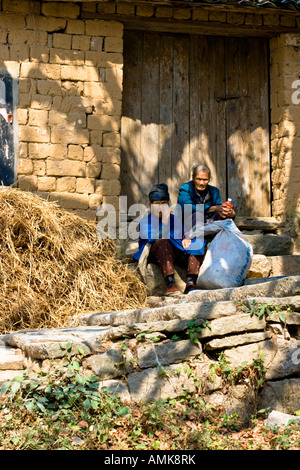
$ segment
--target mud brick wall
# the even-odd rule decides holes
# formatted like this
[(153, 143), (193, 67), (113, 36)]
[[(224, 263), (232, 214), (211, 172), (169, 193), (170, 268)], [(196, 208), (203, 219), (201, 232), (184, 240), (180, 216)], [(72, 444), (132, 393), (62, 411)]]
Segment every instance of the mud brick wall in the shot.
[(280, 35), (270, 40), (270, 54), (271, 120), (272, 180), (273, 190), (273, 202), (272, 206), (273, 214), (276, 218), (287, 221), (283, 229), (295, 238), (295, 251), (300, 253), (300, 241), (299, 237), (300, 227), (300, 193), (299, 189), (300, 175), (300, 60), (300, 33)]
[(122, 54), (123, 24), (95, 19), (80, 20), (80, 4), (31, 1), (19, 1), (3, 0), (0, 15), (0, 50), (1, 68), (13, 76), (17, 95), (14, 122), (15, 129), (18, 133), (17, 164), (18, 187), (23, 190), (35, 191), (42, 196), (57, 201), (64, 208), (90, 218), (95, 218), (95, 210), (102, 201), (117, 205), (120, 191), (119, 175), (120, 171), (120, 131), (123, 59)]
[[(28, 0), (1, 0), (0, 5), (0, 71), (9, 73), (13, 78), (15, 108), (13, 122), (15, 134), (16, 170), (17, 185), (20, 189), (33, 191), (46, 198), (57, 201), (62, 207), (94, 220), (97, 206), (103, 201), (118, 206), (118, 197), (121, 193), (120, 180), (120, 146), (123, 75), (123, 20), (180, 22), (181, 28), (205, 34), (216, 34), (216, 27), (220, 34), (240, 34), (277, 28), (279, 33), (270, 40), (270, 62), (272, 146), (272, 158), (273, 216), (287, 220), (286, 231), (294, 235), (299, 232), (299, 188), (300, 106), (292, 103), (292, 83), (300, 77), (299, 62), (299, 35), (300, 17), (297, 12), (246, 8), (234, 12), (231, 6), (201, 5), (174, 6), (161, 1), (149, 3), (138, 0), (124, 3), (111, 1), (87, 2)], [(286, 33), (287, 28), (296, 32)], [(295, 248), (300, 251), (299, 242)]]

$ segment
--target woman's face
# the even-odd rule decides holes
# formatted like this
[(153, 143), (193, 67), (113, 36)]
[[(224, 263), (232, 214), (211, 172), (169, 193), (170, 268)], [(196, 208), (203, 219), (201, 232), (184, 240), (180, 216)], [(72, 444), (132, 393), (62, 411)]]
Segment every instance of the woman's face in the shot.
[(160, 217), (164, 211), (165, 213), (169, 208), (169, 201), (153, 201), (151, 204), (151, 212), (158, 217)]
[(209, 175), (207, 171), (201, 171), (197, 173), (193, 179), (193, 180), (196, 190), (200, 191), (204, 191), (207, 187), (209, 183)]

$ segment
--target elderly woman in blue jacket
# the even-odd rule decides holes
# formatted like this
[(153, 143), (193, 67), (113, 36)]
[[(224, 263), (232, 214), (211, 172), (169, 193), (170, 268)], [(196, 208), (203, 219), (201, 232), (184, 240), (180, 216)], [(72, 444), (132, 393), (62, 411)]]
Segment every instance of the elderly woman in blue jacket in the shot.
[(204, 217), (205, 221), (212, 219), (218, 220), (235, 217), (235, 211), (226, 205), (222, 205), (222, 201), (219, 189), (216, 187), (209, 184), (211, 176), (211, 172), (206, 166), (200, 165), (195, 165), (192, 170), (192, 180), (183, 184), (179, 189), (178, 203), (181, 207), (184, 214), (184, 205), (192, 205), (192, 211), (195, 215), (197, 209), (196, 204), (204, 204)]
[(139, 249), (133, 256), (134, 260), (139, 260), (146, 245), (150, 246), (150, 251), (148, 257), (148, 263), (155, 263), (160, 267), (164, 280), (166, 288), (165, 295), (173, 295), (180, 292), (175, 283), (174, 272), (174, 265), (177, 264), (187, 266), (187, 278), (185, 294), (197, 288), (196, 282), (200, 267), (203, 261), (205, 250), (205, 240), (201, 238), (190, 240), (187, 248), (184, 247), (184, 239), (182, 220), (171, 213), (168, 187), (165, 183), (154, 185), (149, 193), (150, 213), (141, 220), (139, 226)]

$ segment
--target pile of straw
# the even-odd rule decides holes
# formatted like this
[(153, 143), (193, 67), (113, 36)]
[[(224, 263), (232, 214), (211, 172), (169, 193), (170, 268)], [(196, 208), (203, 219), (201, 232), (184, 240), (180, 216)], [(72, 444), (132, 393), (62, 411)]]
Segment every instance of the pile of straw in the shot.
[(96, 224), (61, 209), (55, 204), (44, 200), (30, 193), (8, 188), (0, 190), (0, 333), (21, 329), (51, 328), (64, 326), (79, 313), (95, 310), (105, 312), (144, 306), (146, 299), (145, 287), (137, 273), (116, 257), (114, 253), (115, 243), (111, 240), (100, 240), (96, 233)]

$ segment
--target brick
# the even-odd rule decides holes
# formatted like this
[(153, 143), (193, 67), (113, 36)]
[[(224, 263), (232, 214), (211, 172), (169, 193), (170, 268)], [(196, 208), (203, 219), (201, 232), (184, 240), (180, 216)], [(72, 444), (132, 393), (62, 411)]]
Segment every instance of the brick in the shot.
[(289, 16), (281, 15), (280, 18), (280, 26), (291, 27), (296, 27), (296, 18), (293, 16)]
[(26, 191), (36, 191), (37, 189), (38, 184), (38, 180), (37, 176), (33, 175), (28, 176), (26, 175), (22, 175), (18, 177), (18, 186), (21, 190)]
[(99, 71), (94, 67), (84, 66), (62, 65), (61, 68), (61, 79), (65, 80), (94, 81), (99, 81), (100, 79)]
[(121, 191), (121, 186), (119, 180), (97, 180), (95, 186), (95, 193), (100, 195), (107, 196), (119, 196)]
[(88, 146), (84, 148), (84, 161), (89, 162), (101, 162), (103, 157), (103, 156), (102, 148), (99, 146), (94, 145), (96, 146)]
[(86, 166), (86, 173), (87, 177), (89, 177), (97, 179), (99, 178), (101, 173), (102, 165), (100, 162), (88, 162)]
[(26, 44), (32, 46), (34, 45), (39, 46), (47, 46), (47, 33), (43, 31), (33, 30), (27, 30), (25, 29), (21, 31), (14, 28), (8, 33), (8, 43), (11, 44), (22, 44), (22, 45)]
[(86, 194), (90, 194), (94, 193), (95, 181), (95, 179), (93, 178), (77, 178), (76, 183), (76, 192), (79, 193)]
[(76, 20), (68, 19), (66, 29), (66, 33), (69, 34), (79, 34), (81, 35), (85, 33), (85, 23), (81, 20)]
[(76, 177), (66, 176), (68, 177), (63, 177), (57, 178), (56, 183), (57, 191), (60, 192), (67, 192), (72, 193), (76, 191)]
[(108, 147), (120, 147), (120, 139), (121, 141), (120, 133), (114, 132), (103, 133), (103, 146)]
[(57, 144), (33, 143), (29, 143), (29, 154), (30, 158), (35, 159), (46, 159), (48, 158), (60, 160), (67, 158), (67, 146)]
[(93, 20), (87, 20), (86, 23), (86, 34), (92, 36), (107, 36), (122, 37), (123, 35), (123, 24), (121, 23), (111, 21)]
[(105, 52), (123, 52), (123, 39), (121, 38), (109, 37), (109, 36), (104, 39)]
[(96, 210), (102, 202), (103, 198), (102, 195), (92, 194), (89, 197), (89, 208), (92, 209)]
[(38, 80), (37, 83), (37, 92), (41, 95), (57, 96), (62, 95), (62, 92), (60, 84), (58, 81), (48, 80)]
[(254, 25), (259, 26), (257, 25), (262, 25), (262, 15), (246, 14), (245, 17), (245, 24), (248, 25)]
[(41, 8), (41, 12), (44, 16), (68, 18), (76, 19), (79, 16), (80, 12), (80, 6), (74, 3), (59, 2), (47, 2), (42, 4)]
[(56, 80), (60, 79), (60, 66), (56, 64), (47, 64), (27, 63), (21, 63), (20, 77), (23, 78), (29, 77), (35, 79), (51, 79)]
[(109, 14), (115, 13), (116, 8), (115, 4), (111, 3), (97, 3), (97, 12), (100, 13), (111, 13)]
[(25, 126), (21, 125), (20, 127), (19, 125), (19, 132), (20, 130), (19, 137), (20, 141), (31, 142), (49, 142), (50, 140), (50, 132), (48, 128), (44, 128), (29, 126)]
[(209, 11), (209, 21), (216, 22), (226, 22), (227, 19), (226, 12), (211, 11), (210, 13)]
[(46, 168), (46, 164), (44, 160), (33, 160), (33, 174), (41, 177), (45, 176)]
[(25, 29), (25, 16), (13, 13), (7, 13), (1, 12), (0, 19), (0, 28), (9, 30), (14, 29), (22, 30)]
[(101, 179), (111, 180), (115, 180), (119, 178), (120, 174), (120, 167), (118, 164), (114, 164), (104, 163), (102, 167), (101, 175)]
[(70, 176), (85, 177), (86, 171), (86, 166), (84, 162), (80, 162), (72, 160), (51, 160), (47, 159), (47, 176)]
[[(15, 45), (11, 45), (9, 49), (9, 60), (19, 62), (28, 61), (29, 55), (29, 46)], [(2, 47), (1, 49), (0, 47), (1, 59), (5, 60), (4, 58), (6, 57), (6, 61), (7, 59), (7, 54), (8, 50), (7, 50), (5, 55), (4, 56), (1, 52)]]
[(29, 158), (28, 149), (28, 144), (26, 143), (21, 143), (23, 142), (19, 143), (18, 150), (17, 152), (18, 158)]
[(124, 15), (135, 15), (135, 7), (134, 5), (126, 4), (118, 4), (117, 7), (117, 14)]
[(49, 49), (48, 47), (40, 46), (31, 46), (29, 55), (30, 61), (40, 62), (44, 63), (48, 63), (49, 61)]
[(54, 33), (53, 36), (52, 48), (62, 49), (66, 49), (70, 50), (71, 48), (72, 36), (68, 34), (58, 33)]
[(50, 52), (50, 62), (52, 63), (59, 64), (74, 65), (78, 66), (80, 65), (84, 65), (84, 52), (82, 51), (75, 50), (55, 49), (51, 49)]
[(26, 18), (26, 25), (28, 29), (34, 30), (51, 32), (60, 31), (65, 29), (67, 24), (66, 19), (62, 18), (46, 17), (48, 18), (38, 15), (28, 15)]
[(27, 175), (25, 174), (29, 175), (33, 173), (33, 164), (31, 159), (25, 158), (20, 158), (18, 161), (17, 170), (18, 174)]
[(136, 14), (137, 16), (148, 17), (153, 17), (154, 15), (154, 9), (152, 6), (144, 5), (140, 5), (136, 7)]
[(57, 190), (56, 189), (56, 178), (54, 177), (47, 177), (43, 176), (43, 177), (38, 178), (37, 182), (38, 188), (37, 186), (38, 191), (48, 192)]
[(74, 35), (72, 39), (72, 50), (77, 49), (81, 51), (85, 51), (89, 50), (90, 46), (91, 39), (89, 36), (75, 35)]
[(58, 129), (54, 128), (51, 132), (51, 141), (52, 143), (61, 144), (88, 144), (89, 142), (89, 134), (88, 130), (84, 129), (76, 130), (65, 130), (64, 128)]
[(120, 116), (113, 116), (97, 115), (99, 116), (94, 115), (90, 115), (89, 117), (88, 115), (88, 129), (93, 130), (115, 131), (118, 131), (120, 128)]
[(90, 50), (93, 51), (102, 52), (103, 48), (103, 37), (95, 36), (97, 37), (91, 37), (90, 40)]
[(172, 18), (173, 13), (173, 9), (172, 8), (164, 7), (157, 7), (155, 11), (155, 17), (160, 18)]
[(189, 9), (177, 9), (175, 8), (173, 12), (173, 18), (176, 19), (183, 19), (187, 20), (191, 18), (191, 10)]
[(66, 209), (83, 210), (88, 209), (89, 207), (89, 196), (84, 194), (80, 194), (63, 192), (54, 192), (50, 193), (50, 201), (54, 201), (58, 203), (59, 206)]
[(241, 13), (235, 13), (227, 12), (227, 23), (232, 24), (237, 24), (239, 25), (244, 24), (245, 19), (245, 15)]
[(94, 130), (92, 131), (90, 131), (90, 143), (91, 145), (95, 145), (102, 146), (102, 139), (103, 133), (102, 131)]
[(2, 7), (3, 11), (6, 11), (20, 13), (26, 14), (27, 13), (32, 13), (39, 14), (40, 12), (40, 2), (36, 0), (34, 0), (22, 2), (15, 0), (3, 0), (2, 3)]
[(29, 117), (28, 124), (31, 126), (40, 126), (44, 127), (47, 126), (48, 120), (48, 111), (44, 110), (29, 109)]
[(192, 13), (192, 19), (196, 21), (208, 21), (208, 11), (203, 10), (199, 9), (200, 10), (194, 10)]
[(79, 145), (69, 145), (68, 148), (68, 159), (72, 160), (76, 160), (81, 161), (84, 159), (84, 149)]

